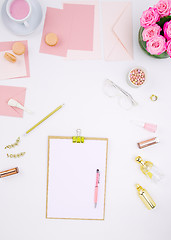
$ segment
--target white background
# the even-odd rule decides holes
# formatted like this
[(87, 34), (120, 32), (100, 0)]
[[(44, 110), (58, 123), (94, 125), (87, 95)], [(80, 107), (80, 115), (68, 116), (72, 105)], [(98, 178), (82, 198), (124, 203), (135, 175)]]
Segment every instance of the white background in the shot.
[[(137, 37), (140, 24), (139, 21), (142, 11), (153, 5), (155, 1), (132, 0), (133, 6), (133, 28), (134, 60), (127, 62), (83, 61), (70, 61), (54, 56), (39, 53), (43, 21), (37, 30), (31, 35), (24, 37), (18, 37), (9, 32), (0, 21), (0, 41), (21, 40), (27, 39), (29, 43), (30, 71), (32, 77), (24, 79), (17, 79), (1, 81), (1, 85), (26, 87), (27, 89), (25, 105), (34, 111), (34, 115), (24, 114), (23, 119), (0, 116), (0, 169), (4, 170), (18, 166), (20, 171), (18, 175), (5, 178), (0, 180), (0, 235), (2, 239), (7, 240), (16, 239), (21, 240), (36, 239), (84, 240), (91, 239), (106, 240), (144, 239), (158, 240), (162, 239), (170, 240), (171, 230), (170, 226), (171, 218), (171, 210), (170, 206), (171, 198), (170, 186), (171, 176), (170, 142), (171, 132), (170, 98), (171, 84), (171, 63), (170, 59), (161, 60), (150, 58), (139, 47)], [(46, 195), (48, 135), (67, 136), (73, 136), (77, 128), (81, 128), (83, 136), (92, 137), (109, 137), (109, 148), (106, 201), (106, 215), (104, 221), (53, 220), (45, 219)], [(103, 93), (102, 86), (105, 78), (110, 78), (132, 94), (138, 102), (139, 106), (129, 111), (122, 110), (114, 100), (107, 98)], [(24, 132), (52, 110), (64, 102), (66, 106), (58, 112), (27, 136), (16, 151), (26, 151), (26, 155), (20, 159), (12, 160), (5, 158), (4, 145), (14, 142), (17, 137)], [(153, 184), (140, 172), (139, 167), (134, 160), (137, 155), (141, 155), (143, 159), (152, 161), (165, 175), (163, 181), (157, 184)], [(126, 76), (128, 71), (137, 65), (145, 68), (148, 73), (148, 84), (140, 89), (133, 89), (126, 84)], [(138, 183), (147, 189), (157, 204), (156, 209), (148, 211), (136, 194), (135, 183)], [(158, 124), (158, 134), (152, 134), (131, 124), (130, 121), (135, 119)], [(145, 140), (157, 135), (160, 139), (159, 144), (140, 150), (136, 146), (137, 141)], [(44, 14), (46, 6), (56, 7), (59, 3), (54, 0), (41, 0)], [(151, 94), (157, 94), (159, 98), (157, 102), (152, 102), (149, 98)], [(0, 7), (4, 1), (1, 0)]]

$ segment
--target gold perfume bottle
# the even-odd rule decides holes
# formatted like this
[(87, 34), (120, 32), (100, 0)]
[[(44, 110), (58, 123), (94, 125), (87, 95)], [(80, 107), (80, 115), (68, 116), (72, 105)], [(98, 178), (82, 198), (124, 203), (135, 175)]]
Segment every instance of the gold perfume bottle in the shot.
[(156, 205), (154, 201), (147, 191), (147, 190), (143, 188), (143, 187), (138, 184), (137, 183), (136, 188), (138, 192), (138, 194), (140, 198), (148, 209), (150, 210), (154, 208)]
[(137, 163), (138, 162), (140, 164), (140, 168), (141, 170), (147, 177), (156, 182), (160, 180), (161, 180), (161, 179), (163, 176), (159, 171), (154, 165), (153, 163), (149, 161), (145, 161), (139, 156), (138, 155), (135, 159)]

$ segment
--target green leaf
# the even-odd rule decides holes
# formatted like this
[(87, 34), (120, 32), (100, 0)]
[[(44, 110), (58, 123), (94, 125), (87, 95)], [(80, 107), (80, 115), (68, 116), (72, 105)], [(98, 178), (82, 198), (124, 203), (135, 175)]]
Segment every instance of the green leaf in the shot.
[(171, 20), (171, 16), (167, 16), (162, 18), (161, 18), (159, 22), (157, 22), (158, 25), (162, 28), (164, 27), (162, 26), (166, 23), (164, 22), (167, 22)]

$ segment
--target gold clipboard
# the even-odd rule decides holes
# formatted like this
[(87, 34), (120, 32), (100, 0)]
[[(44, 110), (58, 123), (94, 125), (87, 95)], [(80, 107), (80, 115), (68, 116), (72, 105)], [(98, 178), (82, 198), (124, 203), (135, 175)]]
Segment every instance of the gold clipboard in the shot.
[(105, 207), (106, 191), (106, 185), (107, 169), (107, 165), (108, 149), (108, 138), (101, 138), (85, 137), (84, 139), (85, 141), (89, 140), (106, 141), (106, 154), (105, 171), (105, 176), (104, 193), (104, 204), (103, 213), (103, 217), (102, 219), (80, 218), (65, 218), (49, 217), (47, 216), (48, 208), (48, 193), (49, 177), (49, 162), (50, 146), (50, 140), (53, 139), (71, 139), (72, 142), (73, 137), (56, 136), (48, 136), (48, 153), (47, 170), (47, 180), (46, 197), (46, 218), (49, 219), (60, 219), (77, 220), (104, 220), (105, 216)]

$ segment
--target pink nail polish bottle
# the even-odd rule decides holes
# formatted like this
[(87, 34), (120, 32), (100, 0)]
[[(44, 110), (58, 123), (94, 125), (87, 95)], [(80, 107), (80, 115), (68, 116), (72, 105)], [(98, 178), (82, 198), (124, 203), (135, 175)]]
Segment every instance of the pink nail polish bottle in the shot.
[(157, 129), (157, 125), (156, 124), (146, 123), (145, 122), (144, 127), (145, 129), (151, 132), (156, 132)]
[(135, 125), (139, 126), (151, 132), (154, 132), (155, 133), (157, 129), (157, 125), (156, 124), (148, 123), (144, 123), (140, 121), (132, 121)]

